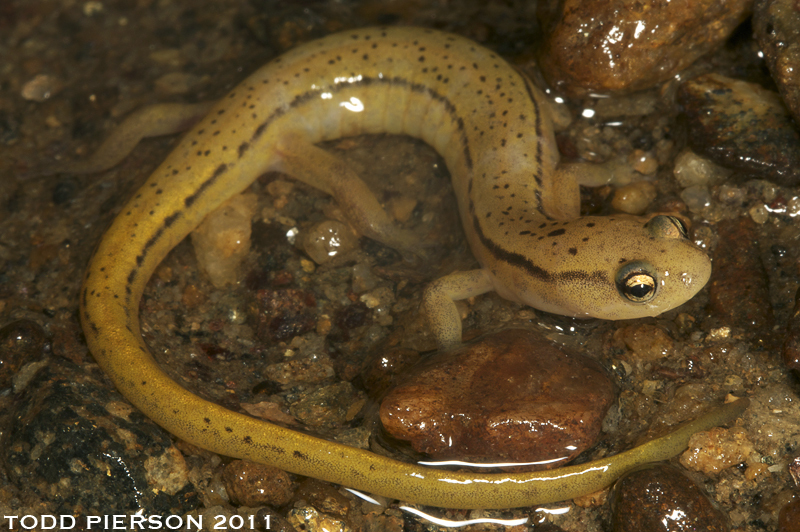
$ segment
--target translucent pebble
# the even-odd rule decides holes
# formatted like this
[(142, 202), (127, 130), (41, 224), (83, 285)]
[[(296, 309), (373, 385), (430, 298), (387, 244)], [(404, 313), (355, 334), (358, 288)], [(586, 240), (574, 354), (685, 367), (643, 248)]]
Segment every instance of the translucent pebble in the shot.
[(693, 232), (693, 242), (699, 247), (707, 251), (715, 247), (718, 240), (718, 237), (714, 231), (707, 225), (696, 226)]
[(688, 207), (691, 212), (700, 213), (706, 208), (711, 205), (711, 195), (707, 187), (698, 185), (688, 187), (681, 192), (681, 198)]
[(700, 185), (711, 186), (722, 183), (727, 177), (731, 175), (732, 171), (722, 167), (705, 158), (699, 156), (687, 148), (677, 156), (674, 167), (673, 172), (677, 181), (684, 187), (688, 187)]
[(632, 152), (628, 157), (628, 162), (638, 173), (645, 175), (651, 175), (655, 174), (658, 168), (658, 159), (652, 155), (654, 154), (638, 149)]
[(360, 262), (352, 267), (352, 289), (354, 293), (359, 294), (366, 292), (377, 286), (378, 280), (372, 273), (368, 264)]
[(215, 211), (209, 214), (191, 235), (191, 239), (199, 267), (217, 288), (234, 283), (238, 280), (240, 266), (250, 249), (251, 221), (257, 202), (254, 194), (241, 194), (230, 199)]
[(787, 203), (786, 213), (790, 216), (794, 217), (800, 214), (800, 197), (794, 195)]
[(630, 214), (642, 214), (656, 197), (657, 193), (656, 187), (652, 182), (646, 181), (638, 181), (620, 188), (616, 190), (612, 202), (613, 208), (618, 211)]
[(61, 84), (55, 77), (43, 74), (39, 74), (24, 84), (21, 94), (24, 99), (32, 101), (41, 102), (45, 101), (51, 97), (60, 90)]
[(769, 212), (764, 204), (756, 205), (749, 209), (749, 215), (753, 221), (759, 224), (764, 224), (769, 218)]
[(305, 232), (302, 242), (303, 248), (312, 260), (319, 264), (326, 262), (338, 255), (349, 251), (353, 249), (357, 246), (357, 238), (345, 224), (337, 221), (328, 220), (314, 225), (309, 231)]
[(723, 185), (719, 187), (718, 196), (719, 200), (727, 204), (736, 204), (742, 202), (745, 198), (745, 193), (743, 189), (733, 186)]

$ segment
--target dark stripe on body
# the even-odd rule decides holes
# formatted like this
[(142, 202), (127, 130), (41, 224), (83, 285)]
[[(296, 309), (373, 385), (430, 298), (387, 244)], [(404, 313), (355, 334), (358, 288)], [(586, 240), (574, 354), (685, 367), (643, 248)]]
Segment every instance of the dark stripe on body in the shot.
[(346, 89), (375, 85), (386, 85), (407, 87), (410, 91), (426, 95), (435, 101), (442, 104), (454, 123), (461, 136), (465, 164), (469, 170), (472, 170), (473, 162), (464, 126), (463, 118), (458, 113), (456, 107), (448, 97), (421, 83), (413, 83), (404, 78), (396, 76), (392, 78), (363, 77), (359, 80), (347, 83), (342, 83), (306, 92), (297, 96), (285, 107), (276, 108), (255, 130), (248, 144), (257, 141), (263, 134), (272, 122), (284, 115), (291, 109), (295, 109), (310, 101), (315, 100), (323, 93), (329, 93), (334, 94)]

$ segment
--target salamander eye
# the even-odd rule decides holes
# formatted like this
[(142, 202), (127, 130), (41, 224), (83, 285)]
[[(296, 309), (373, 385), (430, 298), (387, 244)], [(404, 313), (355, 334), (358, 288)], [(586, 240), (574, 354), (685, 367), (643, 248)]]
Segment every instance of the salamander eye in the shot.
[(621, 295), (632, 302), (641, 303), (649, 301), (655, 296), (657, 289), (657, 281), (655, 276), (650, 272), (651, 268), (645, 263), (637, 262), (627, 264), (617, 272), (616, 281), (617, 287)]
[(645, 226), (653, 236), (660, 238), (671, 238), (675, 239), (684, 238), (688, 238), (688, 228), (684, 221), (679, 217), (670, 215), (657, 215), (647, 222)]

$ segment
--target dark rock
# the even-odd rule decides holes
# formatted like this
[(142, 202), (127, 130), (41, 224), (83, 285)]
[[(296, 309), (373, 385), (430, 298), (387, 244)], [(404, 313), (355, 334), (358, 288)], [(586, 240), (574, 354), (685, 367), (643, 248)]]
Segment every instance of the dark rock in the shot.
[(691, 530), (710, 532), (721, 532), (729, 530), (726, 516), (715, 507), (702, 490), (680, 471), (672, 467), (664, 465), (658, 465), (648, 468), (634, 471), (618, 481), (614, 488), (612, 503), (612, 531), (617, 532), (641, 532), (645, 531), (680, 532)]
[(548, 81), (558, 90), (574, 96), (585, 96), (592, 93), (607, 94), (631, 92), (648, 88), (669, 79), (703, 55), (721, 45), (748, 16), (752, 5), (752, 0), (736, 0), (721, 2), (715, 0), (658, 2), (628, 2), (624, 0), (566, 0), (561, 2), (540, 2), (538, 15), (542, 24), (545, 42), (540, 57), (541, 68)]
[(738, 328), (751, 337), (770, 337), (773, 324), (773, 316), (769, 296), (768, 279), (760, 254), (758, 233), (756, 224), (748, 218), (740, 218), (735, 220), (722, 222), (718, 225), (719, 243), (714, 253), (714, 266), (709, 285), (709, 307), (714, 318), (727, 325)]
[(397, 438), (410, 441), (414, 448), (437, 459), (457, 459), (478, 462), (552, 462), (532, 469), (545, 469), (562, 465), (596, 443), (606, 411), (615, 398), (615, 388), (600, 365), (587, 357), (567, 351), (535, 333), (522, 330), (508, 330), (483, 337), (477, 342), (450, 352), (438, 354), (410, 371), (406, 382), (389, 392), (380, 407), (380, 417), (387, 431)]
[(372, 397), (382, 397), (386, 391), (404, 377), (407, 370), (420, 360), (421, 354), (416, 350), (400, 347), (394, 347), (384, 351), (378, 350), (368, 359), (362, 372), (362, 379), (365, 387)]
[(192, 486), (188, 481), (186, 464), (168, 434), (126, 403), (120, 395), (106, 386), (99, 368), (93, 369), (91, 374), (60, 358), (54, 358), (26, 387), (17, 403), (10, 429), (0, 443), (0, 458), (11, 480), (19, 489), (50, 503), (54, 513), (80, 515), (119, 514), (143, 508), (146, 514), (180, 514), (197, 506), (199, 502)]
[(754, 35), (760, 46), (772, 77), (775, 81), (783, 100), (796, 120), (800, 123), (800, 45), (800, 11), (795, 0), (757, 0), (754, 7), (753, 22)]
[(726, 77), (718, 74), (707, 74), (683, 83), (678, 92), (678, 101), (683, 107), (688, 123), (688, 138), (692, 149), (719, 164), (735, 170), (741, 177), (766, 179), (782, 186), (794, 186), (800, 183), (800, 133), (777, 93), (765, 89), (759, 85)]

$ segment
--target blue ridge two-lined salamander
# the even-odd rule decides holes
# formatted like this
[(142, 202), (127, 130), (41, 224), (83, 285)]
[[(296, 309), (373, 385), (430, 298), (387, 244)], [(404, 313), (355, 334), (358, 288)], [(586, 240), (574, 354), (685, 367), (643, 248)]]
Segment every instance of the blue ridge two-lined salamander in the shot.
[(709, 258), (686, 238), (685, 228), (677, 217), (580, 217), (576, 171), (560, 168), (549, 116), (535, 87), (493, 52), (459, 36), (418, 28), (368, 28), (333, 35), (293, 49), (259, 69), (213, 106), (157, 106), (132, 116), (87, 162), (63, 166), (62, 171), (97, 171), (122, 158), (141, 136), (178, 130), (197, 115), (204, 115), (123, 209), (103, 237), (87, 269), (81, 294), (81, 318), (90, 350), (121, 391), (136, 407), (176, 436), (220, 454), (248, 459), (389, 497), (453, 508), (508, 508), (566, 499), (603, 488), (628, 469), (644, 462), (668, 458), (683, 450), (691, 433), (733, 420), (744, 408), (746, 400), (724, 405), (672, 434), (608, 459), (553, 471), (524, 474), (454, 473), (408, 464), (322, 440), (230, 411), (197, 397), (171, 380), (154, 361), (139, 332), (139, 299), (158, 262), (212, 211), (267, 170), (279, 170), (334, 196), (362, 233), (400, 250), (415, 251), (414, 239), (394, 225), (362, 181), (335, 157), (314, 144), (322, 141), (366, 133), (406, 134), (426, 141), (442, 155), (451, 174), (465, 232), (482, 269), (451, 274), (433, 283), (424, 296), (424, 307), (441, 346), (459, 343), (462, 325), (453, 300), (495, 290), (506, 298), (547, 311), (575, 316), (620, 319), (657, 315), (690, 299), (707, 282), (710, 272)]

